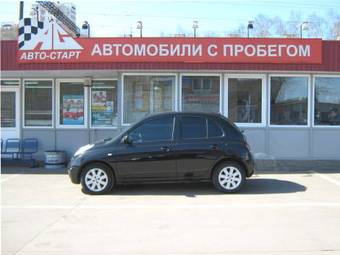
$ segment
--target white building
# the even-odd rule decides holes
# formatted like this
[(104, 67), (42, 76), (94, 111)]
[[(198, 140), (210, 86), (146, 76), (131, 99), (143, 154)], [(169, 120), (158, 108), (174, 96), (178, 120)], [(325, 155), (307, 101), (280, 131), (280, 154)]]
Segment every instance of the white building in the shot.
[(18, 35), (18, 24), (16, 24), (13, 22), (3, 22), (1, 23), (0, 38), (2, 40), (16, 40)]
[(69, 2), (65, 2), (63, 3), (57, 2), (58, 7), (62, 10), (64, 14), (68, 17), (75, 23), (76, 23), (76, 7), (73, 3)]
[[(55, 3), (60, 9), (72, 22), (76, 23), (76, 7), (73, 3), (69, 2), (59, 2), (59, 1)], [(48, 12), (38, 4), (32, 4), (32, 9), (31, 7), (30, 15), (32, 18), (36, 18), (37, 17), (37, 13), (36, 11), (38, 8), (39, 20), (44, 20)]]

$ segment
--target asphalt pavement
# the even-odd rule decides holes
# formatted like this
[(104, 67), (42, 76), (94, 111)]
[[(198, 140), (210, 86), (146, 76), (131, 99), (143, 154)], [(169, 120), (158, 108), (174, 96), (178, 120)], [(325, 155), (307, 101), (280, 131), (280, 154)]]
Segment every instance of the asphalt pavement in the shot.
[(269, 172), (257, 174), (248, 181), (240, 193), (227, 195), (218, 193), (210, 183), (198, 184), (179, 184), (135, 185), (118, 187), (111, 194), (99, 196), (90, 196), (82, 193), (79, 185), (73, 185), (63, 171), (14, 167), (6, 167), (1, 176), (2, 205), (1, 228), (1, 254), (36, 255), (73, 254), (191, 254), (270, 254), (279, 255), (288, 254), (309, 255), (340, 254), (340, 170), (332, 172), (305, 171), (294, 173), (273, 173)]

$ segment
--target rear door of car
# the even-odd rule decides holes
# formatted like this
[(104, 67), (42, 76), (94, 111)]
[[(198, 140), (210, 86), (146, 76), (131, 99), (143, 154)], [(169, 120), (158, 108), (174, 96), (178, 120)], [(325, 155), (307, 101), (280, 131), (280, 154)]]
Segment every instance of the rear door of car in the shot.
[(136, 181), (171, 180), (176, 178), (176, 158), (173, 151), (175, 119), (173, 115), (166, 115), (147, 120), (127, 134), (133, 139), (132, 144), (120, 144), (116, 154), (117, 170), (120, 178), (124, 181)]
[(223, 146), (223, 140), (225, 136), (223, 129), (220, 126), (214, 119), (204, 115), (184, 114), (179, 116), (178, 130), (177, 135), (176, 144), (174, 149), (177, 154), (177, 175), (178, 179), (206, 179), (210, 177), (210, 171), (214, 164), (224, 155)]

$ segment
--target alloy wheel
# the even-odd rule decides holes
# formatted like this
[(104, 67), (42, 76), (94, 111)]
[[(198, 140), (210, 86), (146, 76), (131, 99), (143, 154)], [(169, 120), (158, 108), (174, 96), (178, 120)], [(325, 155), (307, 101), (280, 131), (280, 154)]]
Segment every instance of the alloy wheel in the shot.
[(241, 173), (239, 169), (233, 166), (227, 166), (221, 170), (218, 176), (218, 179), (219, 183), (224, 189), (229, 190), (233, 190), (239, 187), (242, 181), (242, 177)]
[(86, 173), (85, 178), (85, 183), (88, 189), (94, 192), (99, 192), (104, 190), (107, 186), (109, 182), (109, 179), (105, 171), (99, 168), (92, 168)]

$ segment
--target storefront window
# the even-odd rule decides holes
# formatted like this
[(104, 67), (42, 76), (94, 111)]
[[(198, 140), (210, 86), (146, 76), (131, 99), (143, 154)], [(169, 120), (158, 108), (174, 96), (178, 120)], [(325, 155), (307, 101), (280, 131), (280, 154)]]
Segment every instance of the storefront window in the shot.
[(182, 76), (182, 110), (185, 111), (213, 112), (219, 112), (220, 98), (220, 76)]
[(271, 91), (270, 119), (270, 124), (275, 125), (307, 125), (308, 107), (308, 77), (271, 77), (270, 91)]
[(24, 82), (25, 90), (24, 115), (25, 121), (24, 119), (25, 126), (41, 126), (52, 127), (52, 80), (25, 80)]
[(174, 111), (175, 89), (175, 76), (167, 76), (129, 75), (124, 77), (124, 98), (123, 119), (124, 123), (132, 123), (137, 121), (150, 114), (170, 111)]
[(117, 80), (98, 80), (92, 82), (91, 97), (91, 122), (92, 126), (99, 127), (108, 127), (117, 126)]
[(15, 109), (16, 101), (15, 103), (16, 97), (15, 92), (13, 92), (1, 91), (1, 127), (4, 128), (12, 128), (16, 127), (16, 107)]
[(73, 126), (77, 126), (84, 125), (84, 119), (85, 115), (84, 110), (84, 104), (85, 100), (83, 83), (79, 82), (60, 82), (60, 96), (59, 100), (60, 106), (60, 117), (59, 124), (62, 125)]
[(315, 77), (315, 110), (314, 125), (335, 125), (340, 126), (340, 77)]
[(1, 80), (1, 86), (19, 86), (19, 80)]
[(262, 79), (254, 78), (228, 78), (228, 107), (229, 111), (228, 116), (233, 122), (240, 123), (262, 123)]

